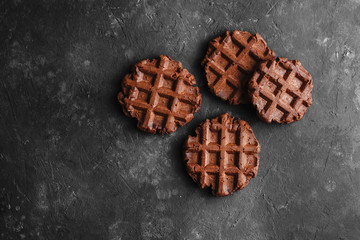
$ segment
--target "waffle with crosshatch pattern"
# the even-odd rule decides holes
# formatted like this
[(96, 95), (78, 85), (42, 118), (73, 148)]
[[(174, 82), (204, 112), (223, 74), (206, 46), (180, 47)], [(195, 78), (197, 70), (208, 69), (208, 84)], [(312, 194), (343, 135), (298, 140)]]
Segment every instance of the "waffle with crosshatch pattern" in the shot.
[(273, 121), (280, 123), (290, 123), (301, 119), (309, 107), (312, 103), (312, 97), (311, 92), (313, 87), (312, 76), (305, 70), (300, 61), (296, 60), (289, 61), (287, 58), (277, 58), (276, 60), (268, 61), (261, 64), (254, 74), (249, 84), (249, 93), (252, 103), (257, 109), (258, 116), (263, 120), (269, 123)]
[(213, 196), (226, 196), (231, 194), (235, 191), (243, 189), (248, 184), (250, 179), (255, 177), (258, 171), (260, 146), (249, 124), (243, 120), (236, 120), (227, 113), (210, 120), (208, 119), (197, 127), (195, 136), (189, 136), (184, 145), (184, 152), (187, 171), (192, 179), (202, 188), (211, 187)]
[(124, 112), (127, 116), (137, 118), (138, 122), (138, 128), (144, 131), (154, 134), (157, 132), (162, 134), (174, 132), (178, 127), (182, 126), (194, 118), (194, 113), (200, 109), (201, 101), (201, 96), (198, 87), (193, 86), (196, 82), (195, 77), (182, 67), (181, 63), (161, 54), (157, 59), (149, 60), (144, 60), (134, 65), (132, 72), (124, 77), (122, 84), (122, 89), (118, 95), (118, 99), (122, 106)]
[(211, 41), (205, 58), (202, 63), (205, 67), (206, 76), (209, 87), (213, 94), (232, 104), (249, 103), (247, 88), (248, 83), (255, 69), (259, 63), (265, 60), (275, 59), (275, 55), (273, 51), (268, 48), (266, 43), (262, 37), (257, 33), (254, 35), (248, 32), (235, 30), (232, 34), (228, 30), (224, 36), (219, 36)]

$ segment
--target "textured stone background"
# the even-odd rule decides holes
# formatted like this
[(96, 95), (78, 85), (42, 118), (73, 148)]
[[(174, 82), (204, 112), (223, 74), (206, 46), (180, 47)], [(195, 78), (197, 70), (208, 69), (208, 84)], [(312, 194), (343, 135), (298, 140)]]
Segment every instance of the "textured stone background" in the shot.
[[(262, 239), (360, 239), (360, 0), (217, 1), (117, 1), (113, 0), (85, 1), (35, 1), (16, 0), (0, 2), (0, 155), (1, 239)], [(301, 121), (289, 125), (265, 124), (257, 118), (254, 110), (248, 106), (230, 106), (210, 94), (200, 62), (211, 39), (229, 29), (237, 29), (260, 33), (278, 56), (299, 59), (313, 76), (315, 86), (313, 92), (314, 103)], [(196, 78), (203, 97), (202, 108), (193, 121), (169, 136), (152, 136), (137, 130), (135, 121), (124, 116), (116, 100), (121, 80), (133, 64), (142, 59), (155, 57), (160, 54), (166, 54), (181, 62)], [(262, 146), (259, 174), (244, 190), (224, 198), (214, 198), (206, 191), (198, 189), (187, 175), (182, 161), (181, 146), (186, 137), (205, 118), (212, 117), (227, 112), (249, 122)]]

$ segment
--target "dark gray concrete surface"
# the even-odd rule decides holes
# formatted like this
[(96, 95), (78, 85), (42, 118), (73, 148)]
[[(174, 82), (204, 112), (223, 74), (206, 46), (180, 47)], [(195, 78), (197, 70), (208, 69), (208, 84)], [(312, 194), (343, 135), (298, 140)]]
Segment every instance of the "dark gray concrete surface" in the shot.
[[(35, 1), (15, 0), (0, 2), (0, 155), (1, 239), (256, 239), (338, 239), (347, 240), (360, 239), (360, 0), (254, 1), (116, 1), (112, 0), (54, 1)], [(278, 56), (299, 59), (314, 78), (313, 104), (301, 121), (289, 125), (265, 124), (258, 119), (253, 108), (249, 106), (230, 106), (210, 94), (200, 62), (211, 39), (227, 30), (237, 29), (260, 33)], [(201, 110), (190, 123), (168, 136), (149, 135), (138, 130), (135, 121), (124, 116), (116, 100), (122, 78), (134, 63), (145, 58), (152, 58), (160, 54), (165, 54), (181, 62), (196, 78), (203, 97)], [(248, 121), (262, 146), (259, 173), (244, 190), (223, 198), (215, 198), (206, 191), (198, 189), (186, 173), (182, 158), (181, 147), (185, 139), (202, 120), (225, 112)]]

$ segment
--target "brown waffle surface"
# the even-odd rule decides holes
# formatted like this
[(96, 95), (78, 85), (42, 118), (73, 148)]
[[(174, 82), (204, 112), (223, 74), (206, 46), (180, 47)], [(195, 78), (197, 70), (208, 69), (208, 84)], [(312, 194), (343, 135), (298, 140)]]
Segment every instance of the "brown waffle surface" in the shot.
[(205, 58), (202, 63), (205, 67), (206, 76), (209, 88), (215, 95), (232, 104), (249, 103), (247, 88), (248, 83), (257, 65), (264, 60), (275, 59), (275, 55), (273, 51), (268, 48), (266, 43), (262, 37), (257, 33), (254, 35), (248, 32), (235, 30), (232, 34), (228, 30), (224, 36), (219, 36), (211, 41)]
[(208, 119), (196, 128), (196, 136), (189, 136), (184, 145), (185, 160), (187, 171), (191, 178), (202, 188), (211, 187), (213, 196), (226, 196), (231, 194), (235, 191), (242, 189), (248, 184), (250, 179), (256, 176), (258, 171), (260, 146), (250, 126), (246, 121), (240, 120), (236, 120), (227, 113), (210, 120)]
[(249, 93), (252, 103), (256, 108), (260, 118), (269, 123), (273, 121), (280, 123), (290, 123), (301, 119), (309, 107), (312, 103), (312, 97), (311, 92), (313, 87), (312, 76), (305, 70), (300, 61), (296, 60), (289, 61), (287, 58), (277, 58), (276, 60), (268, 61), (261, 64), (254, 74), (249, 84)]
[(158, 58), (151, 60), (144, 60), (134, 65), (132, 72), (124, 77), (122, 84), (122, 88), (118, 95), (118, 99), (122, 106), (125, 114), (138, 119), (138, 128), (142, 130), (153, 134), (157, 132), (162, 134), (174, 132), (180, 126), (182, 126), (194, 118), (193, 114), (200, 109), (201, 101), (201, 96), (198, 87), (193, 86), (196, 82), (195, 77), (182, 67), (181, 63), (161, 54)]

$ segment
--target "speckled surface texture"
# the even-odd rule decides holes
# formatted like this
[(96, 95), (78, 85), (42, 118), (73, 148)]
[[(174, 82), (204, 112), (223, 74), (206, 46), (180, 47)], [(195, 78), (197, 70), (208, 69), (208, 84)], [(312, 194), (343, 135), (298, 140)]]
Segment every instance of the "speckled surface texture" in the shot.
[[(89, 1), (35, 1), (15, 0), (0, 2), (0, 155), (1, 239), (265, 239), (360, 239), (360, 0), (254, 1)], [(291, 59), (299, 59), (314, 78), (313, 103), (301, 121), (289, 125), (267, 124), (259, 121), (254, 109), (248, 106), (230, 106), (209, 93), (201, 63), (209, 41), (226, 30), (236, 29), (260, 33), (277, 55)], [(124, 116), (116, 99), (122, 78), (138, 60), (155, 57), (161, 53), (181, 62), (196, 77), (204, 101), (194, 120), (174, 133), (166, 136), (149, 135), (138, 130), (135, 121)], [(225, 112), (248, 121), (261, 145), (259, 174), (245, 189), (228, 197), (216, 198), (196, 186), (186, 173), (182, 157), (181, 147), (187, 135), (204, 119), (216, 116)]]

